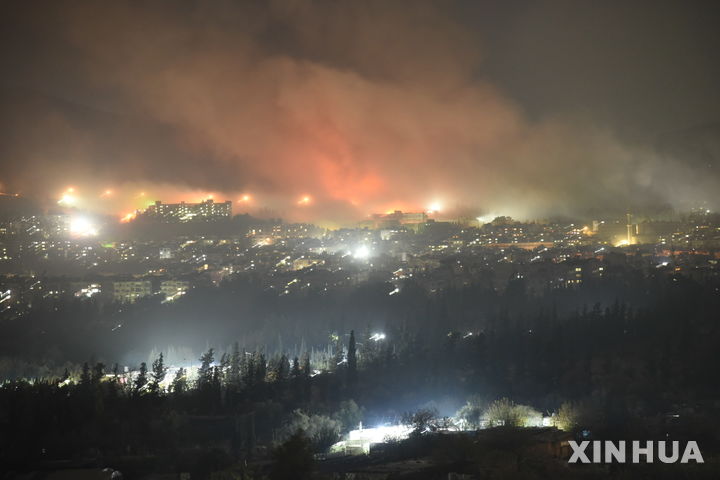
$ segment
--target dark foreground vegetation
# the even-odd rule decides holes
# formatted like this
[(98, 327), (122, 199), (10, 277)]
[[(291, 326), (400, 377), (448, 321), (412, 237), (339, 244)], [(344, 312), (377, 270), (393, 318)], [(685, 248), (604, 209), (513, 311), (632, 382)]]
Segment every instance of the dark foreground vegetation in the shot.
[[(418, 459), (424, 467), (401, 478), (446, 478), (449, 471), (485, 478), (638, 478), (710, 478), (719, 444), (718, 366), (720, 293), (716, 280), (694, 281), (677, 274), (652, 277), (627, 275), (537, 297), (528, 296), (519, 280), (501, 294), (479, 284), (430, 296), (408, 284), (400, 294), (388, 297), (385, 285), (370, 284), (320, 300), (312, 296), (270, 304), (256, 297), (248, 308), (301, 313), (275, 318), (281, 325), (325, 309), (308, 327), (351, 326), (315, 350), (291, 348), (297, 355), (269, 347), (247, 349), (227, 338), (218, 351), (208, 350), (197, 360), (197, 375), (180, 368), (167, 377), (166, 360), (160, 355), (126, 373), (111, 360), (115, 354), (95, 350), (95, 360), (83, 364), (55, 364), (41, 376), (8, 380), (0, 388), (0, 464), (5, 472), (113, 466), (132, 479), (156, 473), (190, 473), (192, 478), (300, 478), (303, 470), (320, 477), (334, 472), (369, 471), (366, 462), (393, 463), (403, 472), (406, 459)], [(673, 439), (698, 441), (705, 457), (705, 465), (631, 467), (569, 466), (557, 452), (525, 454), (523, 442), (539, 443), (529, 430), (480, 431), (479, 437), (456, 433), (420, 435), (357, 459), (313, 459), (361, 421), (370, 424), (401, 422), (404, 412), (424, 407), (437, 409), (436, 418), (457, 414), (472, 428), (480, 427), (494, 400), (503, 396), (549, 416), (570, 435), (602, 439)], [(7, 348), (30, 365), (33, 357), (23, 354), (23, 340), (34, 353), (38, 345), (25, 332), (41, 326), (57, 331), (62, 326), (45, 324), (45, 313), (37, 312), (24, 328), (4, 326), (3, 343), (20, 342)], [(203, 302), (217, 301), (218, 312), (231, 307), (233, 291), (248, 285), (237, 281), (226, 284), (210, 299), (190, 296), (180, 321)], [(66, 328), (77, 326), (72, 342), (83, 342), (82, 332), (99, 328), (75, 318)], [(136, 305), (128, 315), (139, 316), (161, 306)], [(371, 323), (385, 332), (384, 339), (373, 338)], [(105, 344), (90, 335), (87, 348)], [(166, 321), (151, 320), (150, 330)]]
[(522, 480), (549, 479), (674, 479), (716, 479), (720, 471), (717, 464), (648, 464), (644, 465), (618, 464), (606, 465), (568, 464), (569, 449), (566, 442), (574, 435), (550, 428), (497, 427), (475, 432), (437, 433), (411, 437), (405, 441), (388, 444), (376, 449), (367, 456), (337, 458), (314, 462), (312, 473), (307, 478), (332, 478), (328, 473), (341, 474), (348, 478), (366, 479), (375, 478), (402, 479), (518, 479)]

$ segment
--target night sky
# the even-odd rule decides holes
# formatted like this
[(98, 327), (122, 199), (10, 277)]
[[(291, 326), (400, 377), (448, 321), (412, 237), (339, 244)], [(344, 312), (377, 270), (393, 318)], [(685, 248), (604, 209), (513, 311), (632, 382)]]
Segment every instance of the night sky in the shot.
[(80, 208), (121, 215), (154, 200), (230, 199), (237, 212), (272, 212), (297, 220), (350, 222), (375, 212), (399, 209), (416, 212), (437, 203), (447, 215), (509, 214), (526, 218), (540, 215), (720, 207), (718, 163), (720, 152), (720, 34), (717, 2), (615, 1), (351, 1), (175, 2), (5, 1), (0, 8), (0, 149), (2, 190), (53, 205), (69, 186), (76, 190)]

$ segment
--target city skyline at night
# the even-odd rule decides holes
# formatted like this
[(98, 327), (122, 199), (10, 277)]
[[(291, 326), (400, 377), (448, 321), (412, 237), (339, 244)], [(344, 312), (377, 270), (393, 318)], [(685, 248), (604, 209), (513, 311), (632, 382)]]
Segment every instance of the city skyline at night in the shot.
[(537, 480), (720, 479), (720, 324), (720, 3), (703, 0), (8, 0), (0, 3), (0, 480)]
[(700, 4), (611, 2), (590, 7), (568, 2), (459, 3), (414, 2), (412, 9), (380, 2), (280, 2), (211, 6), (182, 2), (140, 8), (127, 4), (91, 7), (80, 2), (40, 2), (48, 14), (34, 19), (34, 11), (15, 4), (8, 7), (3, 55), (17, 68), (7, 69), (0, 83), (3, 99), (2, 191), (32, 199), (46, 207), (55, 203), (69, 185), (79, 189), (86, 206), (100, 213), (123, 216), (154, 201), (195, 201), (213, 196), (234, 202), (250, 213), (269, 210), (293, 220), (341, 223), (388, 210), (423, 211), (438, 201), (450, 210), (478, 215), (497, 210), (521, 218), (600, 211), (718, 208), (717, 145), (714, 140), (720, 112), (711, 79), (719, 67), (710, 53), (720, 42)]

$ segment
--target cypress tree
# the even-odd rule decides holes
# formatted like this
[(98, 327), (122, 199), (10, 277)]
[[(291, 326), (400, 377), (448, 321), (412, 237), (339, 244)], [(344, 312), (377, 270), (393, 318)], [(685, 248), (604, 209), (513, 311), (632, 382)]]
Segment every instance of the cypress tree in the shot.
[(210, 348), (207, 352), (203, 354), (200, 358), (201, 365), (198, 371), (198, 387), (202, 389), (212, 384), (214, 371), (212, 364), (214, 361), (214, 349)]
[(134, 392), (139, 393), (144, 386), (148, 383), (147, 366), (145, 362), (142, 362), (139, 371), (138, 375), (135, 380), (134, 385)]
[(238, 342), (233, 343), (233, 349), (229, 360), (229, 364), (228, 381), (229, 385), (236, 389), (238, 388), (241, 382), (241, 362), (242, 358)]
[(357, 362), (356, 343), (355, 339), (354, 330), (351, 330), (348, 345), (347, 359), (348, 371), (348, 379), (351, 383), (355, 381), (357, 376)]
[(172, 382), (171, 387), (172, 392), (176, 395), (180, 395), (184, 393), (187, 389), (186, 369), (182, 368), (179, 368)]
[(311, 370), (310, 357), (309, 355), (306, 351), (303, 355), (303, 362), (302, 373), (304, 377), (308, 378), (310, 377), (312, 372)]
[(167, 368), (164, 364), (164, 360), (162, 352), (161, 352), (158, 357), (153, 363), (151, 376), (149, 384), (148, 389), (151, 393), (155, 394), (159, 393), (160, 389), (160, 384), (164, 379), (167, 372)]
[(297, 356), (293, 359), (291, 370), (291, 377), (295, 379), (300, 377), (301, 373), (300, 369), (299, 360)]
[(90, 369), (88, 362), (84, 362), (80, 379), (80, 385), (88, 386), (91, 382), (91, 378)]
[(91, 382), (95, 384), (99, 384), (103, 376), (104, 376), (105, 366), (103, 363), (98, 362), (93, 369)]
[(287, 379), (289, 375), (290, 371), (290, 366), (289, 361), (286, 355), (282, 354), (279, 360), (277, 368), (277, 381), (281, 382)]

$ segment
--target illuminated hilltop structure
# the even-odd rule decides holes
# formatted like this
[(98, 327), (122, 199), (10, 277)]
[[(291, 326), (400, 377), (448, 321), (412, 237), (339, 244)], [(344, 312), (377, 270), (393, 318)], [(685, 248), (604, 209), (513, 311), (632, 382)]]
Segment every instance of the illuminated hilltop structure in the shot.
[(424, 224), (428, 221), (428, 217), (425, 212), (415, 213), (406, 213), (399, 210), (392, 211), (394, 212), (373, 214), (368, 220), (361, 222), (360, 226), (374, 229), (383, 228), (391, 228), (401, 226), (405, 226), (409, 228), (417, 230), (419, 226)]
[(181, 223), (193, 221), (214, 221), (232, 218), (232, 201), (226, 201), (221, 203), (217, 203), (210, 199), (207, 200), (199, 203), (188, 203), (184, 202), (176, 203), (164, 203), (157, 201), (146, 209), (141, 215), (141, 217), (165, 223)]

